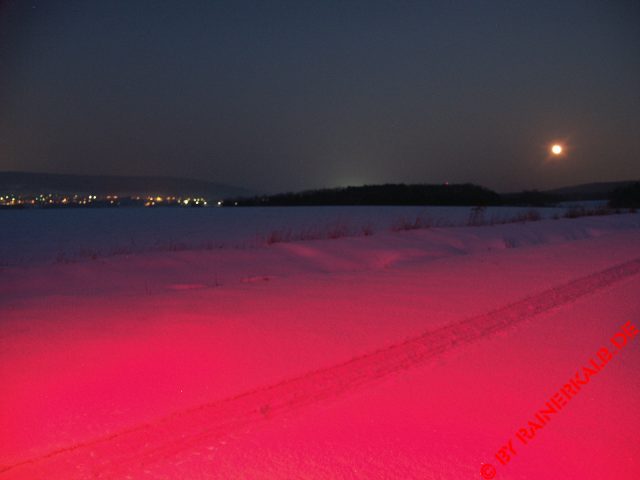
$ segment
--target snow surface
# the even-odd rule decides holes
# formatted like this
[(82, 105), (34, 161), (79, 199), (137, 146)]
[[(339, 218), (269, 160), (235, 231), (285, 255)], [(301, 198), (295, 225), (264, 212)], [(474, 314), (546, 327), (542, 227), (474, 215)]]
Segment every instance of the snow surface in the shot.
[[(468, 207), (342, 207), (194, 208), (52, 209), (0, 210), (0, 265), (44, 263), (61, 263), (126, 253), (137, 253), (153, 251), (172, 251), (189, 249), (244, 248), (263, 244), (271, 234), (324, 236), (336, 227), (353, 236), (360, 235), (363, 227), (378, 231), (390, 230), (401, 219), (414, 220), (418, 217), (428, 220), (435, 226), (466, 225), (472, 210)], [(521, 207), (489, 207), (483, 214), (484, 220), (498, 222), (507, 220), (532, 209)], [(568, 207), (535, 209), (545, 218), (565, 212)]]
[[(564, 478), (640, 478), (640, 336), (634, 338), (525, 446), (514, 435), (628, 321), (640, 327), (640, 216), (628, 214), (478, 227), (438, 228), (243, 248), (136, 253), (71, 263), (41, 261), (1, 268), (0, 303), (0, 479), (150, 478), (263, 479), (478, 479), (484, 462), (495, 465), (497, 479)], [(516, 453), (505, 466), (494, 456), (511, 438)]]

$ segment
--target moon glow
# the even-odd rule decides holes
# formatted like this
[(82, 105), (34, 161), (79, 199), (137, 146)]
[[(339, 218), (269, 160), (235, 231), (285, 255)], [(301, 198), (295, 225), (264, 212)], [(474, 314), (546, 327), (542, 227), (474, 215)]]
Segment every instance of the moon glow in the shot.
[(559, 155), (563, 152), (563, 148), (562, 146), (558, 144), (554, 144), (551, 148), (551, 152), (555, 155)]

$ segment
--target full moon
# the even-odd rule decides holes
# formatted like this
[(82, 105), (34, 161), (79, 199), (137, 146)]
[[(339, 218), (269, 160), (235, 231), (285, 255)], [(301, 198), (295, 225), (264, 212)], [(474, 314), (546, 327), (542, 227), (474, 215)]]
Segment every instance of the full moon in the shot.
[(551, 148), (551, 152), (555, 155), (559, 155), (561, 154), (563, 150), (562, 146), (558, 144), (554, 144)]

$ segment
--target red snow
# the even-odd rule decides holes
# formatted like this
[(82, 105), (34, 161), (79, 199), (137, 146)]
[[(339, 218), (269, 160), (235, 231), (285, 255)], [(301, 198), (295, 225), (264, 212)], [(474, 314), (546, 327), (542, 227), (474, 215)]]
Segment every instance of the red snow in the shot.
[[(256, 249), (139, 254), (81, 263), (4, 268), (1, 272), (0, 329), (0, 479), (29, 478), (265, 478), (398, 478), (479, 478), (483, 463), (494, 464), (497, 479), (554, 478), (640, 478), (640, 374), (640, 337), (633, 338), (527, 446), (516, 439), (515, 432), (627, 322), (640, 326), (640, 221), (636, 214), (609, 217), (535, 222), (530, 224), (430, 230), (277, 245)], [(516, 454), (503, 466), (495, 454), (511, 440)]]

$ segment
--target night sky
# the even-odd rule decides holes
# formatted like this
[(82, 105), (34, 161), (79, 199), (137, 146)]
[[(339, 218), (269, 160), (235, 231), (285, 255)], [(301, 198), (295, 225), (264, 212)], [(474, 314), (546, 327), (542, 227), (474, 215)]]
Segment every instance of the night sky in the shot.
[[(391, 1), (335, 2), (328, 0), (282, 2), (123, 0), (0, 1), (0, 169), (62, 173), (183, 176), (233, 184), (264, 192), (388, 182), (426, 183), (475, 182), (500, 191), (553, 187), (586, 182), (640, 178), (640, 1)], [(564, 143), (566, 155), (551, 159), (548, 150), (553, 141)]]

